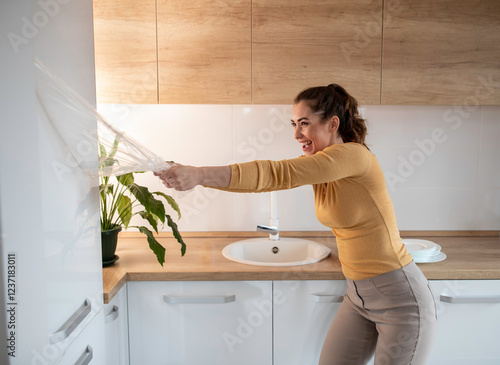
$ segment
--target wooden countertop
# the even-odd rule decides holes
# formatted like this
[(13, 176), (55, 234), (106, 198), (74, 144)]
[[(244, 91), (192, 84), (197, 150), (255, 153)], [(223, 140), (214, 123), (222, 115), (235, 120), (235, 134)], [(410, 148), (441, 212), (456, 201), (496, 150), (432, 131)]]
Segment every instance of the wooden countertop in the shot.
[[(222, 248), (228, 244), (246, 238), (236, 233), (234, 237), (214, 237), (198, 235), (191, 237), (184, 237), (188, 250), (183, 258), (180, 254), (180, 245), (171, 237), (158, 237), (159, 242), (166, 248), (166, 263), (161, 267), (149, 247), (145, 237), (123, 236), (119, 238), (117, 253), (119, 259), (111, 266), (103, 268), (103, 294), (105, 303), (109, 302), (127, 281), (237, 281), (260, 280), (329, 280), (344, 279), (341, 269), (334, 237), (306, 237), (332, 248), (332, 256), (318, 263), (300, 266), (276, 267), (255, 266), (237, 263), (231, 261), (222, 256)], [(448, 256), (443, 262), (418, 264), (427, 278), (433, 280), (492, 279), (500, 280), (500, 238), (475, 236), (459, 237), (431, 236), (419, 237), (412, 234), (412, 238), (419, 238), (431, 240), (442, 246), (442, 251)]]

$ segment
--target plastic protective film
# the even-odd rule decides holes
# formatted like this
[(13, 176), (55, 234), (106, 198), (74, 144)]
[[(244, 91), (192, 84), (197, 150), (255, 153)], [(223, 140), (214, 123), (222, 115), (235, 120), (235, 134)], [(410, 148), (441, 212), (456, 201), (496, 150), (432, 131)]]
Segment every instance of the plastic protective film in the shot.
[[(171, 167), (164, 160), (123, 132), (116, 128), (93, 108), (88, 102), (55, 76), (36, 59), (35, 65), (37, 84), (37, 96), (40, 108), (59, 135), (74, 159), (76, 160), (80, 168), (89, 176), (116, 176), (132, 172), (145, 171), (160, 172)], [(95, 154), (98, 150), (98, 160)], [(97, 134), (95, 127), (97, 122)]]

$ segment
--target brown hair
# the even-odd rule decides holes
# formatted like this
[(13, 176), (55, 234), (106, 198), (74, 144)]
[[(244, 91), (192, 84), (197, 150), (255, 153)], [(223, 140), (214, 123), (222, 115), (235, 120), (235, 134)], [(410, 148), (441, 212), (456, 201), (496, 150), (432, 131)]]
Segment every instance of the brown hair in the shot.
[(334, 116), (338, 117), (340, 121), (338, 132), (344, 142), (354, 142), (362, 144), (368, 148), (364, 141), (367, 134), (367, 128), (364, 120), (360, 115), (358, 111), (358, 101), (353, 97), (342, 87), (336, 84), (331, 84), (327, 86), (314, 87), (306, 89), (299, 93), (294, 100), (295, 104), (303, 101), (311, 108), (313, 112), (322, 115), (324, 122)]

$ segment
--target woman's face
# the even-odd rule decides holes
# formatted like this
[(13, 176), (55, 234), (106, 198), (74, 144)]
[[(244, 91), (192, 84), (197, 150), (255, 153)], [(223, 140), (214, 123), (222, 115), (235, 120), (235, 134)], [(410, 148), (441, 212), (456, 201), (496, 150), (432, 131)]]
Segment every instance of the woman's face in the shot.
[(301, 101), (293, 106), (292, 117), (291, 123), (294, 130), (294, 137), (298, 142), (302, 144), (302, 149), (305, 155), (312, 155), (334, 144), (343, 143), (342, 139), (338, 136), (337, 132), (339, 119), (336, 116), (331, 118), (327, 123), (322, 122), (322, 117), (318, 114), (314, 114), (309, 106), (303, 101)]

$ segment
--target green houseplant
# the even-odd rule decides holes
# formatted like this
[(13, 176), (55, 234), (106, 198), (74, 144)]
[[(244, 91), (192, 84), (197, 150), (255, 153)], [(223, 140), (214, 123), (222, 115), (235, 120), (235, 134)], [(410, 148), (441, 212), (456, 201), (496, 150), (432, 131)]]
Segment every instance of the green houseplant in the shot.
[[(181, 255), (185, 256), (186, 246), (176, 224), (166, 212), (164, 201), (170, 205), (177, 213), (181, 219), (181, 212), (175, 200), (170, 196), (162, 192), (150, 192), (146, 187), (135, 184), (134, 173), (128, 173), (117, 176), (101, 176), (99, 189), (100, 197), (101, 228), (103, 244), (103, 263), (113, 263), (118, 257), (114, 253), (118, 233), (122, 227), (126, 228), (131, 227), (136, 228), (147, 237), (150, 248), (156, 256), (159, 263), (163, 266), (165, 259), (165, 248), (159, 243), (150, 229), (144, 226), (129, 226), (131, 218), (138, 215), (143, 218), (153, 229), (157, 234), (159, 225), (163, 227), (165, 223), (171, 228), (174, 236), (181, 246)], [(108, 166), (119, 162), (114, 157), (119, 143), (116, 141), (108, 154), (102, 144), (100, 144), (99, 158), (100, 164)], [(108, 244), (115, 247), (107, 248)]]

